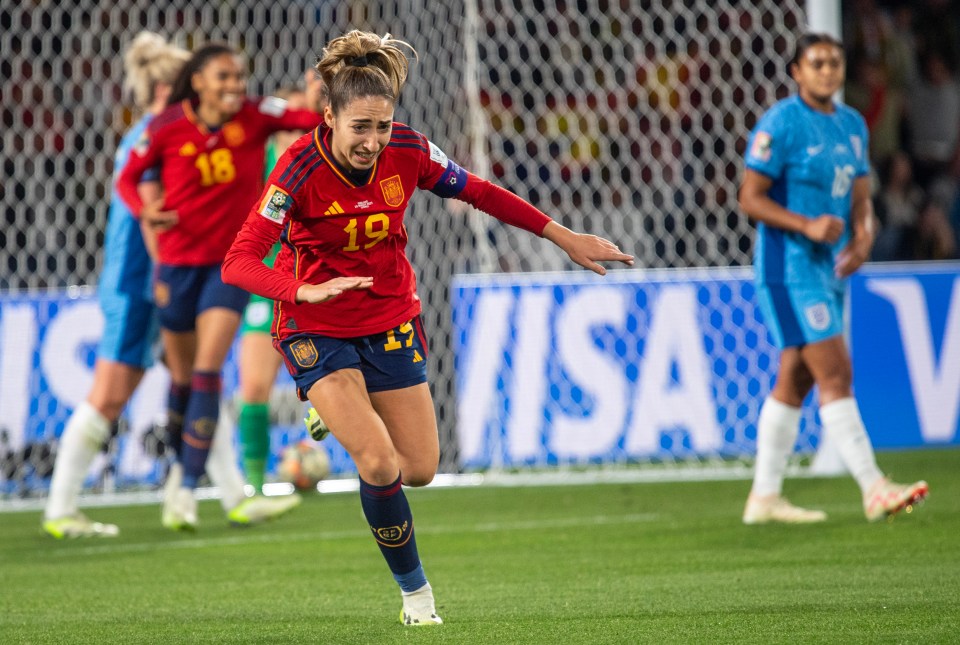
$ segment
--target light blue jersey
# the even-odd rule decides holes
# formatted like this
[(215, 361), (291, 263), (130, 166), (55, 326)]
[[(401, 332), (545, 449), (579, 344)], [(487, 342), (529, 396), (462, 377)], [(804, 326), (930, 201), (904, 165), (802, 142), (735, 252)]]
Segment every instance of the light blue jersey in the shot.
[[(98, 352), (98, 358), (144, 368), (152, 365), (152, 355), (158, 332), (156, 314), (151, 292), (152, 264), (145, 247), (139, 223), (114, 189), (111, 198), (104, 247), (104, 264), (98, 284), (98, 295), (105, 319), (104, 331)], [(148, 114), (132, 127), (122, 138), (114, 159), (114, 182), (124, 168), (132, 148), (142, 135), (152, 117)], [(157, 181), (157, 173), (147, 173), (141, 181)]]
[(777, 103), (762, 117), (749, 138), (746, 167), (763, 174), (774, 182), (767, 196), (790, 211), (812, 218), (825, 214), (837, 216), (845, 221), (844, 234), (833, 244), (814, 243), (803, 235), (759, 224), (754, 256), (754, 265), (759, 283), (799, 285), (832, 289), (842, 288), (842, 281), (834, 276), (834, 258), (849, 242), (853, 180), (869, 173), (868, 146), (868, 130), (861, 115), (847, 106), (837, 103), (834, 113), (826, 114), (814, 110), (805, 104), (799, 96), (793, 96)]
[(792, 212), (812, 218), (828, 214), (844, 219), (845, 227), (842, 236), (833, 244), (813, 242), (801, 234), (759, 224), (754, 254), (754, 264), (758, 286), (758, 297), (765, 320), (777, 345), (782, 348), (816, 342), (842, 333), (843, 297), (845, 281), (834, 274), (835, 257), (850, 241), (852, 193), (854, 179), (869, 174), (868, 129), (860, 114), (845, 105), (837, 104), (833, 113), (825, 114), (812, 109), (797, 95), (776, 103), (760, 120), (749, 138), (746, 167), (769, 177), (773, 182), (768, 194), (771, 199)]

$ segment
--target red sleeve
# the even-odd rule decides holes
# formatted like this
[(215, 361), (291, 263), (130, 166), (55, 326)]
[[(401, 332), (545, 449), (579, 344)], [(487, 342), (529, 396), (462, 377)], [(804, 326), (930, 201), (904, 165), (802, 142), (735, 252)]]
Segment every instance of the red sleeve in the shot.
[(497, 185), (483, 179), (467, 171), (467, 179), (466, 186), (455, 196), (505, 223), (523, 229), (540, 236), (546, 226), (552, 219), (535, 207), (511, 192)]
[(135, 217), (139, 218), (144, 204), (138, 192), (138, 185), (143, 174), (149, 169), (160, 166), (159, 147), (156, 143), (153, 132), (148, 128), (143, 137), (134, 147), (131, 151), (128, 159), (116, 182), (116, 189), (121, 198)]
[(287, 130), (311, 130), (317, 127), (322, 121), (322, 116), (318, 113), (307, 110), (297, 109), (293, 110), (287, 110), (281, 118), (282, 126), (280, 129)]
[(264, 264), (263, 259), (279, 236), (282, 227), (261, 215), (257, 210), (252, 210), (238, 233), (222, 264), (222, 277), (225, 282), (239, 287), (252, 293), (274, 300), (295, 303), (297, 290), (306, 282), (274, 270)]
[(255, 101), (256, 109), (269, 132), (273, 132), (285, 130), (313, 130), (322, 120), (322, 114), (304, 109), (287, 109), (285, 100), (274, 97), (265, 97)]

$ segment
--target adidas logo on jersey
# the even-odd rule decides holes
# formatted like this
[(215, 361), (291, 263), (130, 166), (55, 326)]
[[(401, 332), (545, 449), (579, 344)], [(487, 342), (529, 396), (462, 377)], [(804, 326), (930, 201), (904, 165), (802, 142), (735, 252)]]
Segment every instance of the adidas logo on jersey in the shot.
[(328, 216), (333, 215), (343, 214), (344, 211), (339, 204), (335, 201), (323, 214)]

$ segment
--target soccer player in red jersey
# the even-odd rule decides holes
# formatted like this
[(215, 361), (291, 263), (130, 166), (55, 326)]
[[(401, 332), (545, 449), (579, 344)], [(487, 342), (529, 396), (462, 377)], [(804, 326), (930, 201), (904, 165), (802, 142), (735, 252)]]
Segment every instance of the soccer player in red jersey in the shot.
[[(230, 46), (213, 42), (198, 49), (186, 64), (174, 84), (168, 108), (153, 120), (143, 138), (134, 147), (129, 162), (118, 180), (117, 189), (134, 214), (160, 231), (158, 242), (159, 264), (154, 287), (166, 362), (172, 378), (168, 404), (171, 435), (180, 465), (172, 468), (166, 487), (162, 524), (176, 530), (193, 529), (198, 525), (193, 490), (202, 475), (219, 414), (221, 369), (233, 341), (249, 294), (242, 289), (223, 283), (219, 265), (261, 188), (264, 169), (264, 146), (269, 136), (276, 131), (314, 128), (321, 119), (316, 111), (287, 109), (285, 100), (246, 97), (246, 75), (239, 55)], [(260, 498), (252, 509), (245, 505), (228, 514), (235, 523), (250, 523), (250, 513), (289, 511), (300, 499), (294, 495), (287, 500)], [(159, 167), (164, 196), (161, 200), (143, 204), (135, 187), (146, 170)]]
[[(440, 457), (435, 413), (425, 371), (427, 344), (421, 323), (414, 274), (405, 253), (407, 233), (402, 220), (412, 192), (422, 188), (445, 198), (457, 197), (504, 221), (555, 242), (578, 264), (604, 275), (600, 261), (619, 261), (631, 265), (634, 259), (607, 240), (567, 230), (519, 197), (464, 170), (419, 132), (393, 120), (395, 103), (407, 75), (406, 42), (355, 30), (328, 43), (317, 66), (329, 93), (324, 124), (300, 139), (282, 156), (223, 263), (224, 280), (276, 301), (273, 335), (303, 399), (308, 399), (357, 465), (362, 508), (377, 543), (403, 593), (402, 622), (407, 625), (441, 624), (416, 546), (413, 518), (401, 485), (424, 486), (434, 478)], [(283, 244), (272, 271), (261, 261), (278, 236)]]

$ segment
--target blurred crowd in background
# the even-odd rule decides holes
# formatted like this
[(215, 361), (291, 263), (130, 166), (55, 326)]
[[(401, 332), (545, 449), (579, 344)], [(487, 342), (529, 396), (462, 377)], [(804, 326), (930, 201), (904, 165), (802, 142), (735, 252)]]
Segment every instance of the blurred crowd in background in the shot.
[(884, 2), (880, 0), (851, 0), (844, 3), (843, 38), (847, 54), (847, 79), (844, 101), (862, 113), (871, 132), (871, 153), (876, 175), (875, 208), (882, 227), (874, 249), (873, 260), (915, 260), (960, 258), (960, 121), (960, 3), (952, 0), (924, 0), (920, 2)]

